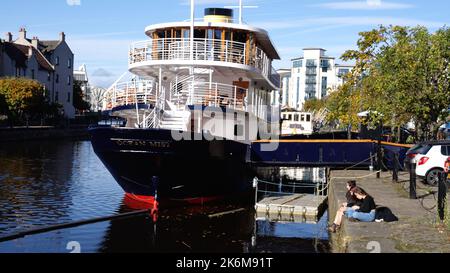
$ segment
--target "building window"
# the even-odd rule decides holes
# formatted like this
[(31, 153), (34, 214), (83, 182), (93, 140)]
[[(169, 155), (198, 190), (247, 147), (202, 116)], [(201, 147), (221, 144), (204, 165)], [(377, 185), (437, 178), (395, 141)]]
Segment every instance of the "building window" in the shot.
[(300, 115), (296, 114), (294, 116), (294, 121), (297, 122), (299, 121), (299, 116)]
[(67, 79), (67, 84), (70, 85), (71, 85), (71, 76), (68, 76)]
[(59, 65), (60, 61), (60, 59), (58, 55), (55, 59), (55, 65)]
[(59, 91), (55, 92), (55, 102), (59, 102), (59, 92), (57, 92)]
[(327, 77), (322, 77), (322, 98), (327, 96)]
[(51, 75), (49, 71), (47, 75), (47, 80), (50, 81), (51, 81)]
[(57, 74), (56, 77), (55, 82), (58, 83), (59, 83), (59, 74)]
[(330, 65), (329, 64), (329, 60), (321, 60), (321, 62), (322, 72), (326, 73), (327, 72)]
[(68, 60), (68, 65), (67, 63), (69, 70), (72, 66), (72, 61), (70, 57)]
[(342, 77), (349, 73), (351, 71), (348, 69), (340, 69), (338, 73), (338, 76), (341, 77)]
[(308, 59), (306, 63), (306, 66), (309, 67), (317, 67), (317, 65), (316, 60), (312, 59)]
[(303, 65), (303, 61), (301, 60), (297, 60), (293, 62), (293, 68), (301, 68)]
[(67, 98), (67, 102), (70, 103), (71, 101), (71, 92), (68, 92)]

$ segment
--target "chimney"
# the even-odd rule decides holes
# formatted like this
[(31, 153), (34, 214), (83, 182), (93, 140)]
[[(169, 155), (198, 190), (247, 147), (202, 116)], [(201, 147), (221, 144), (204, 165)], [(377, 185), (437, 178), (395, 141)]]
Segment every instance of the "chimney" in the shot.
[(6, 42), (12, 42), (13, 38), (13, 36), (11, 32), (8, 32), (6, 35)]
[(19, 31), (19, 38), (22, 39), (26, 39), (26, 30), (25, 28), (21, 28)]
[(31, 46), (29, 46), (28, 51), (28, 58), (30, 58), (33, 54), (33, 47)]
[(39, 40), (38, 37), (33, 37), (32, 42), (32, 46), (37, 49), (38, 49)]
[(60, 35), (60, 41), (64, 42), (66, 37), (65, 33), (63, 32), (61, 32)]

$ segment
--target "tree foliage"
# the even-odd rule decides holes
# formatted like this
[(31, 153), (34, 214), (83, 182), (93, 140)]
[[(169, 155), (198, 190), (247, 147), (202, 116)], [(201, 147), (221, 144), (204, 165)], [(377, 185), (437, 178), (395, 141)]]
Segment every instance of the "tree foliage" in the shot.
[(315, 98), (305, 101), (303, 108), (304, 111), (310, 112), (319, 111), (323, 108), (325, 107), (326, 101), (325, 99), (320, 100), (316, 98)]
[(380, 121), (395, 128), (399, 128), (412, 120), (415, 124), (421, 139), (429, 139), (436, 135), (440, 122), (445, 121), (448, 114), (447, 109), (450, 104), (449, 69), (450, 55), (450, 28), (444, 27), (432, 34), (424, 27), (407, 27), (393, 26), (387, 27), (381, 26), (377, 29), (361, 33), (357, 44), (359, 49), (346, 51), (341, 59), (348, 61), (352, 60), (356, 62), (354, 70), (347, 76), (346, 81), (336, 92), (332, 93), (326, 106), (330, 112), (328, 118), (338, 120), (341, 124), (350, 125), (355, 125), (360, 122), (356, 114), (361, 111), (371, 111), (380, 114), (373, 117), (373, 122)]
[(10, 118), (19, 118), (25, 116), (23, 115), (31, 116), (45, 112), (45, 108), (47, 104), (45, 94), (45, 89), (39, 82), (23, 78), (5, 78), (0, 80), (0, 105), (4, 109), (0, 110)]
[(86, 111), (90, 109), (90, 105), (89, 102), (85, 101), (82, 89), (80, 83), (76, 82), (74, 82), (73, 89), (73, 106), (79, 111)]

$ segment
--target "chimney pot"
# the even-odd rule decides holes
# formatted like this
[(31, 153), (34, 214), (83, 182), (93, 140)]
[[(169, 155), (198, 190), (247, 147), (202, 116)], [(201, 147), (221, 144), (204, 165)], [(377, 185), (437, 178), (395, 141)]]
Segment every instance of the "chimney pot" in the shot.
[(38, 47), (39, 40), (38, 37), (34, 36), (36, 37), (33, 37), (32, 42), (32, 46), (37, 49)]
[(65, 41), (66, 36), (64, 32), (61, 32), (60, 35), (60, 41)]
[(19, 38), (24, 39), (26, 39), (26, 29), (22, 27), (19, 31)]

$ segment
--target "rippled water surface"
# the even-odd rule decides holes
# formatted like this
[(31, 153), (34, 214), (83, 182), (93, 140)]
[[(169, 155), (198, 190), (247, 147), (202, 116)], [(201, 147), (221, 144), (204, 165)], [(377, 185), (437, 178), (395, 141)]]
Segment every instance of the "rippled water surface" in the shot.
[[(161, 211), (159, 220), (155, 223), (147, 215), (105, 222), (29, 236), (12, 241), (0, 243), (0, 252), (39, 252), (66, 253), (70, 252), (70, 242), (77, 242), (81, 248), (81, 252), (231, 252), (237, 253), (248, 252), (328, 252), (328, 236), (325, 231), (327, 215), (317, 224), (270, 223), (265, 221), (256, 221), (252, 207), (235, 205), (222, 205), (182, 208)], [(96, 156), (89, 141), (47, 141), (49, 142), (0, 143), (0, 237), (31, 229), (131, 211), (124, 204), (124, 193)], [(210, 217), (216, 213), (234, 210), (238, 212), (220, 217)]]

